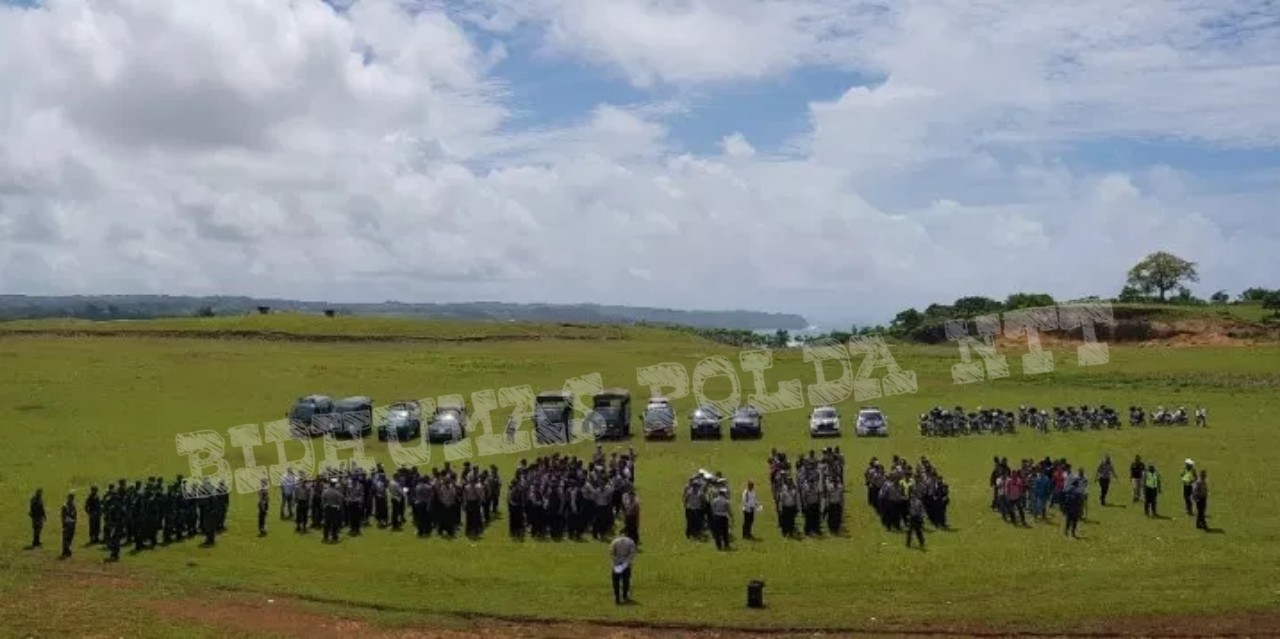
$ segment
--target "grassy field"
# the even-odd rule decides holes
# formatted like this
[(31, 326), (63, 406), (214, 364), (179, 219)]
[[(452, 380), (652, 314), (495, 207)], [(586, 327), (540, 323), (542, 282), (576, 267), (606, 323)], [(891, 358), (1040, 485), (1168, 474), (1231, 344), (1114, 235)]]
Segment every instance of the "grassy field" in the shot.
[[(319, 609), (362, 609), (380, 625), (394, 627), (457, 614), (789, 628), (967, 627), (1054, 630), (1104, 627), (1116, 618), (1280, 610), (1274, 570), (1280, 563), (1280, 507), (1266, 487), (1280, 435), (1273, 418), (1280, 409), (1280, 348), (1112, 348), (1110, 364), (1079, 369), (1074, 354), (1058, 347), (1056, 372), (1024, 377), (1017, 352), (1009, 352), (1010, 378), (957, 386), (949, 374), (959, 351), (943, 347), (892, 346), (898, 364), (917, 375), (918, 391), (868, 402), (842, 401), (846, 416), (862, 403), (878, 404), (890, 417), (894, 433), (885, 440), (838, 440), (855, 475), (872, 456), (929, 456), (953, 484), (952, 532), (929, 532), (927, 553), (905, 549), (902, 538), (880, 530), (856, 486), (850, 487), (847, 537), (793, 541), (780, 539), (770, 509), (756, 523), (762, 538), (725, 553), (684, 539), (678, 493), (686, 476), (700, 467), (723, 471), (733, 484), (766, 479), (765, 460), (771, 447), (795, 453), (816, 446), (806, 435), (804, 409), (768, 415), (762, 442), (689, 442), (685, 430), (673, 444), (636, 442), (644, 547), (635, 571), (637, 607), (613, 607), (608, 590), (606, 548), (599, 543), (513, 543), (500, 520), (480, 541), (427, 539), (377, 529), (333, 547), (295, 534), (273, 517), (267, 538), (255, 535), (254, 496), (233, 496), (230, 529), (212, 550), (181, 543), (103, 566), (98, 549), (79, 549), (69, 562), (56, 561), (58, 525), (50, 521), (44, 551), (27, 551), (26, 498), (41, 486), (52, 518), (67, 488), (84, 495), (91, 483), (190, 472), (175, 448), (175, 434), (276, 420), (295, 396), (315, 392), (371, 395), (377, 402), (519, 386), (559, 388), (565, 379), (598, 372), (606, 386), (628, 386), (641, 398), (649, 392), (636, 381), (636, 368), (671, 361), (693, 366), (708, 355), (738, 356), (731, 349), (657, 330), (557, 327), (567, 339), (537, 339), (547, 328), (383, 320), (254, 317), (129, 323), (125, 336), (112, 325), (29, 323), (0, 326), (0, 423), (11, 438), (0, 454), (1, 623), (40, 636), (108, 632), (112, 636), (227, 636), (226, 628), (167, 614), (164, 601), (211, 601), (226, 593), (302, 600)], [(987, 509), (990, 457), (1063, 456), (1092, 468), (1105, 452), (1124, 465), (1137, 453), (1163, 467), (1170, 487), (1161, 504), (1169, 519), (1149, 520), (1135, 506), (1091, 507), (1081, 541), (1065, 540), (1056, 525), (1015, 530)], [(1206, 405), (1212, 427), (931, 440), (915, 433), (915, 415), (934, 405), (1098, 404)], [(1211, 523), (1221, 534), (1202, 534), (1181, 511), (1175, 471), (1186, 456), (1208, 469), (1212, 480)], [(781, 380), (817, 381), (815, 367), (792, 350), (778, 353), (766, 377), (771, 390)], [(313, 335), (337, 336), (345, 331), (420, 341), (347, 343), (304, 341)], [(766, 581), (767, 611), (743, 609), (745, 583), (757, 577)], [(520, 458), (563, 448), (472, 459), (498, 465), (506, 479)], [(386, 446), (369, 437), (365, 454), (391, 465)], [(256, 330), (272, 333), (274, 340), (212, 339)], [(717, 378), (706, 389), (713, 399), (730, 395), (728, 381)], [(278, 463), (273, 445), (254, 450), (259, 465)], [(675, 402), (683, 415), (694, 406), (692, 395)], [(228, 445), (227, 458), (235, 467), (244, 457)], [(752, 377), (741, 374), (743, 395), (752, 391)], [(443, 463), (444, 452), (436, 447), (431, 464)], [(1212, 585), (1216, 597), (1201, 596), (1202, 585)], [(567, 449), (588, 456), (590, 444)], [(87, 538), (83, 516), (77, 546)]]

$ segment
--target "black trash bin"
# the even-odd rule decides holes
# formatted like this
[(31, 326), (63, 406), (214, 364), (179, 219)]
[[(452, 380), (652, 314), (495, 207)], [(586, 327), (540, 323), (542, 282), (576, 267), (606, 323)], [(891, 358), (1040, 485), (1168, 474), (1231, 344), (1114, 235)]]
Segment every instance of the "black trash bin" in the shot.
[(754, 580), (747, 585), (747, 606), (751, 608), (764, 608), (763, 596), (764, 581)]

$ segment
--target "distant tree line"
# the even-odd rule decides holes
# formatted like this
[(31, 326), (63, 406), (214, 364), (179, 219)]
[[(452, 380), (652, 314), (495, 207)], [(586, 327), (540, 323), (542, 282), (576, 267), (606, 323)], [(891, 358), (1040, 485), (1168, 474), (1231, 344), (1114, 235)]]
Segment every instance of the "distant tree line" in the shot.
[(0, 320), (55, 318), (104, 320), (226, 316), (254, 313), (258, 307), (268, 307), (274, 310), (318, 314), (330, 309), (344, 315), (389, 316), (478, 321), (511, 321), (553, 323), (618, 324), (651, 323), (657, 325), (682, 325), (710, 329), (756, 330), (801, 329), (809, 324), (801, 315), (742, 310), (704, 311), (586, 304), (574, 305), (539, 304), (518, 304), (490, 302), (425, 304), (395, 303), (349, 304), (226, 296), (197, 297), (153, 295), (59, 296), (0, 295)]

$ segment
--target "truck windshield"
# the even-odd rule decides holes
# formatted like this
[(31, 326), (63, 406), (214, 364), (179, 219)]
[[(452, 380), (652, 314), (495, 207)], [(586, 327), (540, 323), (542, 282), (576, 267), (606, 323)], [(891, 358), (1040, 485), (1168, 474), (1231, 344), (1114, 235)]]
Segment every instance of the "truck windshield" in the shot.
[(295, 406), (291, 412), (291, 418), (297, 420), (310, 420), (314, 412), (313, 406), (307, 405), (298, 405), (300, 406)]
[(537, 406), (538, 413), (547, 419), (558, 421), (562, 418), (563, 414), (567, 409), (567, 404), (563, 402), (556, 402), (554, 403), (544, 403)]
[(661, 422), (671, 422), (674, 416), (673, 411), (669, 408), (663, 407), (661, 408), (655, 408), (651, 409), (647, 412), (645, 417), (646, 421)]
[(820, 409), (815, 412), (815, 417), (822, 419), (831, 419), (836, 417), (835, 411), (830, 409)]

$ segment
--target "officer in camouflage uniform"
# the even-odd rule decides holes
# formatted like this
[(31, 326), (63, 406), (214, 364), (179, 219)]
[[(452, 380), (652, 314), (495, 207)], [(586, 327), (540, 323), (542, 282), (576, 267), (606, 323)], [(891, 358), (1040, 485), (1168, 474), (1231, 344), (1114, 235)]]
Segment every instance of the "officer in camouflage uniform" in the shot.
[(267, 534), (266, 525), (266, 521), (269, 510), (269, 487), (268, 480), (264, 478), (261, 482), (260, 488), (258, 494), (258, 527), (260, 536), (264, 536)]
[(143, 488), (140, 480), (135, 483), (134, 490), (131, 497), (130, 510), (131, 531), (135, 551), (142, 551), (149, 536), (146, 529), (146, 511), (147, 489)]
[(167, 545), (175, 541), (182, 539), (178, 525), (181, 515), (181, 508), (178, 496), (179, 484), (175, 483), (169, 485), (161, 501), (163, 525), (163, 543)]
[(100, 543), (102, 505), (98, 487), (95, 485), (91, 487), (90, 492), (85, 502), (85, 511), (89, 519), (89, 544), (95, 545)]
[(224, 480), (220, 480), (216, 494), (217, 505), (215, 510), (217, 517), (217, 532), (221, 533), (226, 531), (226, 520), (229, 510), (229, 503), (230, 491)]
[(40, 535), (47, 517), (43, 501), (43, 496), (42, 489), (37, 488), (30, 501), (29, 508), (29, 516), (31, 520), (32, 530), (32, 549), (42, 547)]
[(61, 510), (62, 536), (62, 549), (61, 558), (69, 558), (72, 554), (71, 548), (74, 537), (77, 518), (77, 509), (75, 503), (75, 495), (74, 491), (69, 491), (66, 501)]
[(184, 482), (182, 498), (185, 515), (186, 536), (193, 539), (202, 529), (200, 520), (201, 508), (199, 502), (198, 492), (200, 488), (192, 482)]
[(310, 510), (311, 522), (310, 527), (314, 529), (323, 529), (324, 524), (325, 508), (323, 501), (323, 495), (329, 484), (322, 473), (312, 485)]
[(104, 503), (106, 515), (106, 543), (110, 554), (109, 561), (118, 561), (121, 545), (123, 539), (125, 522), (124, 495), (115, 489), (110, 485)]
[(147, 519), (150, 547), (154, 549), (158, 546), (163, 522), (162, 504), (163, 498), (162, 492), (163, 488), (162, 481), (158, 477), (152, 480), (147, 503)]
[(111, 517), (111, 511), (117, 498), (115, 491), (115, 485), (111, 483), (107, 483), (107, 489), (101, 501), (101, 510), (103, 519), (102, 542), (109, 547), (112, 531), (113, 521)]
[(214, 546), (217, 529), (216, 500), (214, 488), (209, 480), (205, 478), (198, 490), (196, 498), (200, 526), (205, 537), (204, 546)]

